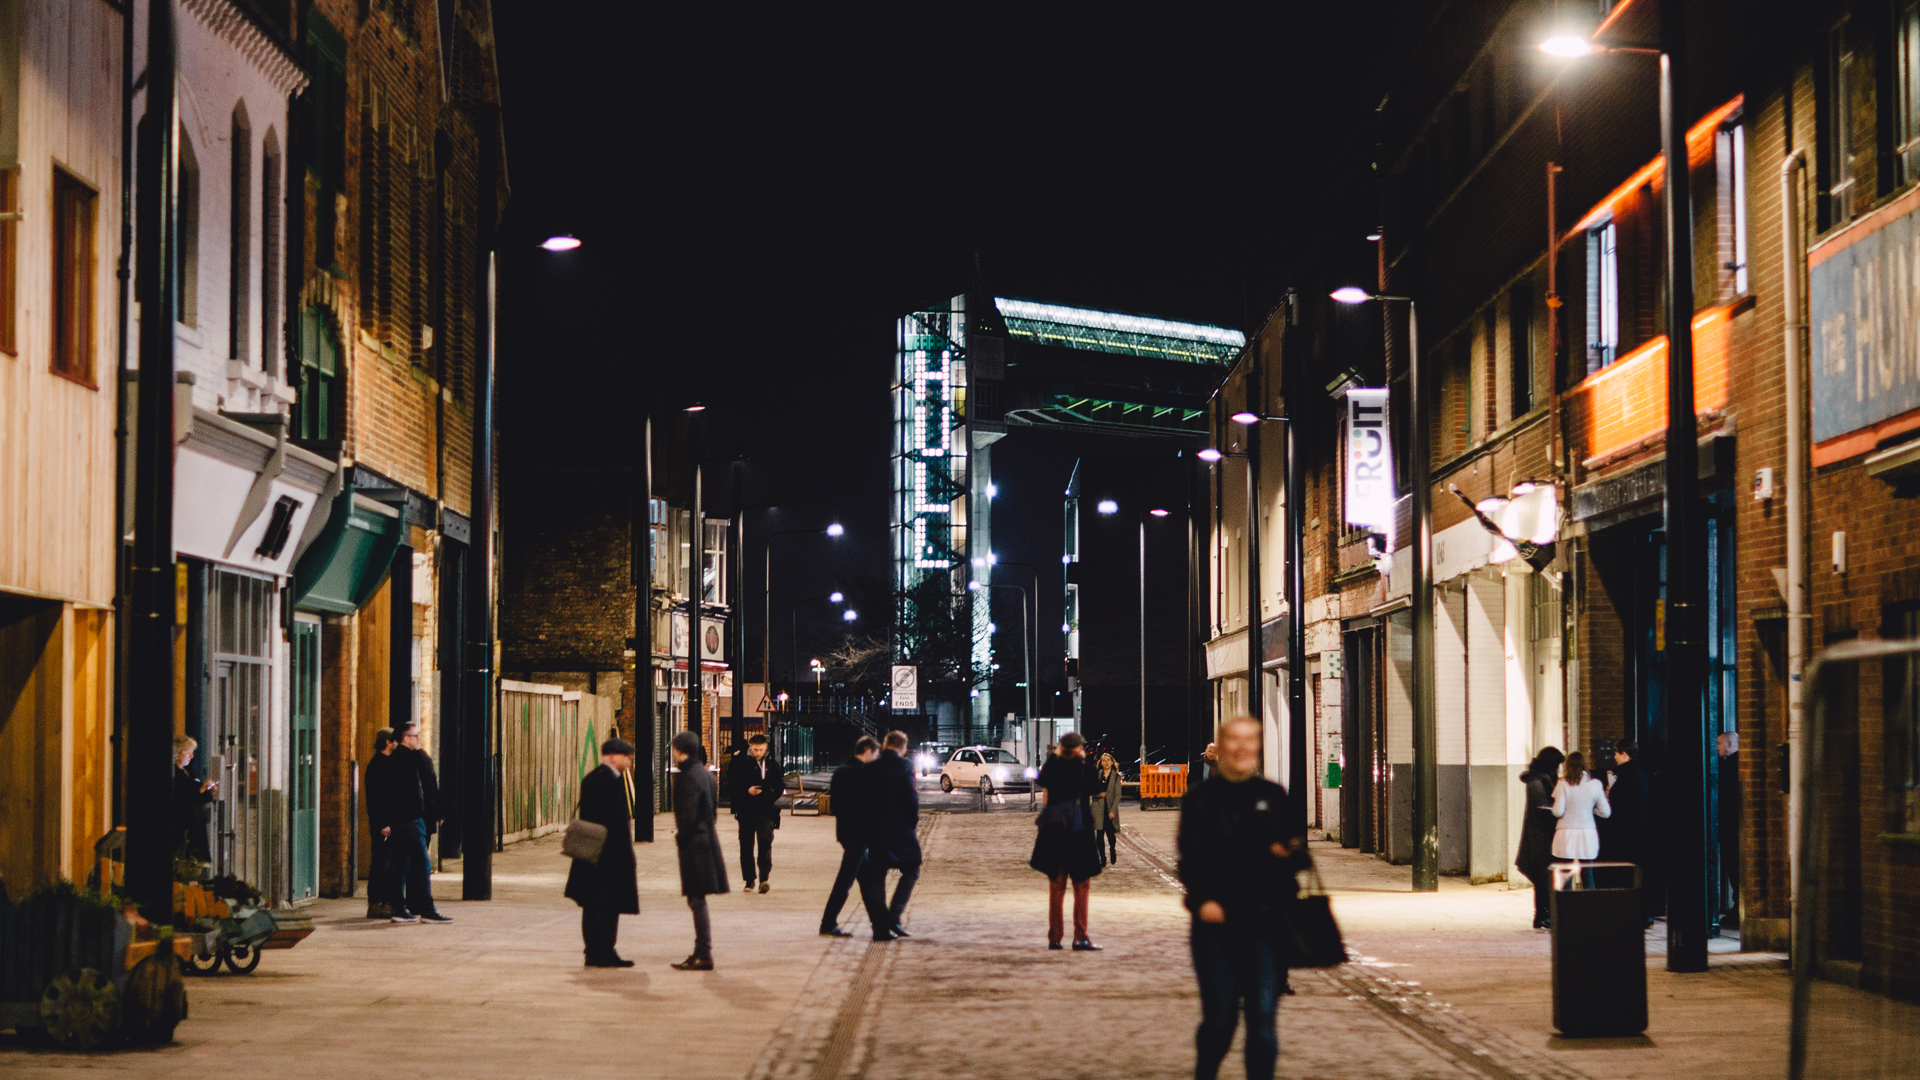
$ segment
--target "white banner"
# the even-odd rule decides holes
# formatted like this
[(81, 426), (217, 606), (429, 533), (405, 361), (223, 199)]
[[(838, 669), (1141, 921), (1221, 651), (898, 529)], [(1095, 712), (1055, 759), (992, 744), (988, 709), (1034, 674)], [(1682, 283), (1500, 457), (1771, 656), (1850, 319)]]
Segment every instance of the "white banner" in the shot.
[(1348, 420), (1346, 475), (1346, 522), (1376, 532), (1389, 534), (1393, 531), (1395, 502), (1392, 455), (1388, 421), (1388, 391), (1384, 389), (1354, 389), (1347, 390)]
[(898, 711), (917, 712), (919, 708), (917, 686), (917, 667), (910, 665), (893, 665), (892, 670), (892, 692), (890, 702), (891, 708)]

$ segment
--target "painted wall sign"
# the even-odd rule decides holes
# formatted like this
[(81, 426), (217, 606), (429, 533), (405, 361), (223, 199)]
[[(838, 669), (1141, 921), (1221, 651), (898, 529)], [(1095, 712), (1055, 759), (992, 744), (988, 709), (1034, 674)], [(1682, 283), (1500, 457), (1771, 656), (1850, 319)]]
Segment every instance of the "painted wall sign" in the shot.
[(1347, 391), (1348, 428), (1346, 474), (1346, 519), (1348, 523), (1382, 533), (1392, 533), (1395, 503), (1391, 445), (1388, 424), (1388, 391), (1384, 389), (1355, 389)]
[(1920, 210), (1904, 198), (1810, 254), (1809, 295), (1811, 326), (1810, 386), (1813, 441), (1818, 444), (1920, 409)]

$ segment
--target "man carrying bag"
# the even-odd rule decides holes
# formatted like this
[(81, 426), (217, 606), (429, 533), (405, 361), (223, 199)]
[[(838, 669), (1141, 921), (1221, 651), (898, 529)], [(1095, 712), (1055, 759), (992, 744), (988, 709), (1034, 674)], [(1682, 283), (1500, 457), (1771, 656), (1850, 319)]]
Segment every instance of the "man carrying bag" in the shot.
[(580, 791), (579, 818), (568, 827), (562, 849), (573, 858), (564, 895), (580, 904), (586, 967), (632, 967), (634, 962), (619, 957), (615, 950), (620, 914), (639, 914), (636, 863), (632, 843), (632, 803), (622, 775), (631, 769), (635, 747), (626, 740), (614, 736), (602, 744), (602, 764), (584, 776)]
[(1278, 1058), (1277, 1008), (1297, 934), (1292, 922), (1300, 905), (1296, 873), (1308, 867), (1303, 812), (1280, 785), (1258, 777), (1262, 732), (1257, 720), (1240, 716), (1227, 722), (1219, 733), (1217, 769), (1183, 797), (1178, 836), (1179, 877), (1186, 890), (1185, 903), (1193, 915), (1190, 946), (1204, 1013), (1196, 1034), (1197, 1080), (1214, 1079), (1231, 1045), (1243, 1002), (1249, 1025), (1244, 1051), (1248, 1080), (1271, 1080)]

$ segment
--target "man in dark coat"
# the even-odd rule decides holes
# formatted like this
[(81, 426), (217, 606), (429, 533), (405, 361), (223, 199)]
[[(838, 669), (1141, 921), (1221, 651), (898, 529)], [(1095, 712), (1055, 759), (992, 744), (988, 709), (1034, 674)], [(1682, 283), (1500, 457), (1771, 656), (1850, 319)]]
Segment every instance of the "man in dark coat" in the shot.
[(368, 918), (390, 918), (405, 906), (394, 895), (395, 879), (393, 873), (392, 806), (394, 785), (392, 756), (397, 746), (392, 728), (381, 728), (375, 733), (374, 752), (365, 769), (362, 790), (371, 836), (371, 863), (368, 880)]
[(767, 735), (755, 734), (748, 739), (747, 755), (735, 754), (730, 762), (728, 784), (731, 812), (737, 820), (742, 870), (746, 891), (752, 892), (758, 879), (758, 892), (764, 894), (770, 890), (771, 853), (774, 835), (780, 824), (779, 800), (784, 786), (784, 778), (779, 763), (770, 757)]
[(391, 772), (390, 837), (393, 844), (392, 889), (398, 902), (391, 921), (402, 923), (448, 924), (454, 920), (438, 912), (430, 890), (430, 864), (427, 841), (442, 821), (439, 815), (439, 796), (432, 758), (421, 749), (420, 726), (408, 723), (396, 728), (399, 746), (393, 751)]
[(854, 744), (854, 757), (834, 771), (830, 784), (828, 802), (836, 822), (836, 838), (844, 852), (820, 926), (821, 936), (840, 938), (853, 936), (838, 926), (838, 917), (856, 880), (861, 884), (863, 902), (870, 912), (884, 908), (884, 884), (860, 873), (868, 860), (868, 835), (871, 823), (866, 805), (867, 767), (879, 756), (880, 744), (873, 736), (863, 735)]
[(1238, 717), (1222, 725), (1215, 773), (1183, 796), (1178, 833), (1178, 872), (1193, 919), (1190, 934), (1191, 955), (1199, 985), (1203, 1016), (1196, 1034), (1198, 1080), (1213, 1080), (1231, 1045), (1243, 1006), (1248, 1023), (1245, 1045), (1245, 1072), (1250, 1080), (1272, 1079), (1278, 1056), (1277, 1007), (1286, 984), (1286, 956), (1274, 925), (1297, 895), (1296, 873), (1310, 865), (1305, 854), (1307, 829), (1301, 806), (1279, 785), (1256, 775), (1261, 757), (1261, 725), (1251, 717)]
[(1520, 841), (1514, 864), (1532, 883), (1534, 891), (1534, 929), (1547, 929), (1550, 925), (1550, 867), (1553, 861), (1551, 846), (1558, 822), (1552, 813), (1553, 793), (1564, 756), (1557, 748), (1547, 747), (1540, 751), (1519, 778), (1524, 786), (1523, 802), (1524, 812)]
[(678, 970), (713, 971), (710, 921), (706, 896), (728, 892), (723, 856), (717, 833), (717, 791), (705, 763), (705, 753), (698, 734), (684, 730), (672, 737), (671, 755), (678, 770), (674, 783), (673, 796), (676, 823), (676, 843), (683, 892), (695, 922), (695, 947), (688, 959), (671, 965)]
[(620, 914), (639, 914), (636, 868), (632, 837), (633, 806), (623, 775), (632, 768), (634, 748), (629, 741), (614, 736), (602, 744), (602, 763), (582, 779), (578, 815), (582, 820), (605, 826), (607, 833), (598, 862), (573, 859), (564, 894), (581, 906), (585, 962), (588, 967), (632, 967), (634, 962), (620, 957), (615, 950)]
[(862, 895), (884, 897), (886, 871), (896, 868), (902, 873), (890, 903), (882, 907), (868, 906), (875, 941), (888, 941), (908, 935), (901, 922), (921, 870), (922, 856), (917, 834), (919, 806), (913, 768), (904, 755), (908, 747), (908, 736), (899, 730), (887, 734), (883, 749), (875, 761), (864, 767), (862, 777), (867, 780), (865, 813), (870, 823), (868, 859), (862, 874)]
[(1601, 861), (1632, 862), (1642, 868), (1641, 893), (1645, 912), (1651, 913), (1654, 897), (1645, 880), (1650, 819), (1650, 782), (1644, 770), (1635, 760), (1638, 753), (1637, 742), (1623, 739), (1615, 748), (1613, 773), (1607, 796), (1613, 810), (1602, 834)]

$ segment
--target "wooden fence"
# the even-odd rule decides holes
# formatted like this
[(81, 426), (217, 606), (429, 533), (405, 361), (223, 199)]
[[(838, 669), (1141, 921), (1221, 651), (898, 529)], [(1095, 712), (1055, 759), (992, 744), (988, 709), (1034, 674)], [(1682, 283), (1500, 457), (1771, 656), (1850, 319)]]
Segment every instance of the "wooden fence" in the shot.
[(501, 842), (510, 843), (562, 830), (575, 813), (582, 776), (598, 764), (601, 733), (581, 717), (581, 693), (553, 685), (501, 680)]

